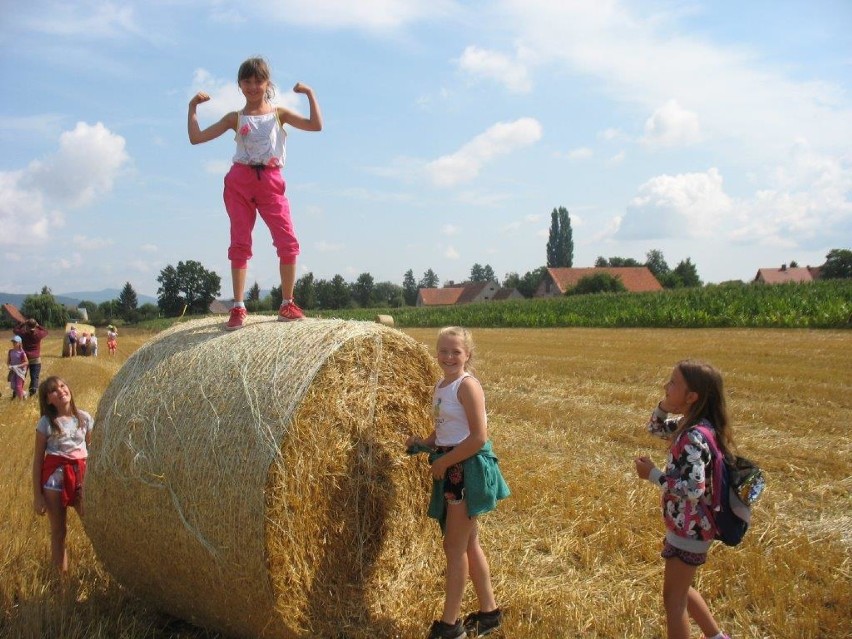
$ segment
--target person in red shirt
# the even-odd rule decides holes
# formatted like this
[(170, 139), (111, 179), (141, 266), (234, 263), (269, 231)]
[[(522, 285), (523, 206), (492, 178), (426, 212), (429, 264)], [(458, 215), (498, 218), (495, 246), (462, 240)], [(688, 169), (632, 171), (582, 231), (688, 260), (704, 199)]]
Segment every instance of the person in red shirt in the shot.
[(40, 352), (41, 341), (48, 335), (48, 331), (44, 327), (40, 326), (36, 319), (30, 318), (13, 328), (13, 333), (21, 337), (22, 341), (23, 349), (27, 356), (29, 363), (29, 396), (35, 396), (38, 390), (41, 369)]

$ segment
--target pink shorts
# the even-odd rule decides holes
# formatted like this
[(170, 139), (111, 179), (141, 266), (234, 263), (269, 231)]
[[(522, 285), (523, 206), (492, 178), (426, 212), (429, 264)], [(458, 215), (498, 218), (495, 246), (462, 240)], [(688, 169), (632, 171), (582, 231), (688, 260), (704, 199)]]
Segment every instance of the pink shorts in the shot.
[(300, 248), (293, 228), (288, 200), (285, 194), (286, 185), (280, 168), (249, 165), (234, 163), (225, 178), (223, 198), (230, 221), (230, 232), (231, 240), (228, 253), (232, 268), (244, 269), (252, 255), (252, 233), (258, 212), (269, 229), (281, 264), (295, 264)]

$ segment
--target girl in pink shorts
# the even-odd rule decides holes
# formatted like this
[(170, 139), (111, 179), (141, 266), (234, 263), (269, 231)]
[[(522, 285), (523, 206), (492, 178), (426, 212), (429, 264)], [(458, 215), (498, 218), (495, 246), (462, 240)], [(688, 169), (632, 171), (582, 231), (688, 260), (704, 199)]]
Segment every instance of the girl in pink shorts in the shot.
[(244, 302), (244, 295), (248, 260), (252, 257), (252, 233), (258, 212), (269, 229), (279, 258), (282, 300), (277, 319), (284, 321), (303, 319), (304, 315), (293, 299), (299, 245), (293, 228), (282, 170), (286, 157), (284, 124), (306, 131), (321, 131), (322, 117), (312, 89), (298, 82), (293, 88), (293, 92), (305, 94), (309, 103), (310, 116), (306, 118), (288, 109), (272, 105), (275, 89), (267, 62), (262, 58), (251, 58), (242, 63), (238, 72), (238, 84), (246, 100), (243, 110), (228, 113), (219, 121), (203, 130), (198, 125), (196, 106), (211, 99), (207, 93), (199, 92), (190, 100), (188, 115), (188, 133), (191, 144), (200, 144), (217, 138), (230, 129), (235, 131), (236, 149), (231, 169), (225, 177), (224, 202), (230, 221), (231, 239), (228, 254), (231, 263), (234, 303), (225, 329), (234, 330), (243, 327), (247, 314)]

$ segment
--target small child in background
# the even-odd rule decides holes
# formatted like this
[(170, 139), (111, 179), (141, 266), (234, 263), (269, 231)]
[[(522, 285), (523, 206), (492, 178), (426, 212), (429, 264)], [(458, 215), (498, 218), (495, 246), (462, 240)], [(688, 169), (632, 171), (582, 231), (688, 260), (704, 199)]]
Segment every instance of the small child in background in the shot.
[[(652, 434), (670, 440), (671, 444), (664, 472), (658, 469), (647, 456), (634, 459), (637, 474), (641, 479), (648, 480), (661, 490), (663, 519), (667, 530), (661, 555), (665, 560), (663, 595), (668, 639), (690, 639), (690, 617), (695, 620), (707, 639), (731, 639), (719, 627), (702, 596), (692, 585), (698, 567), (706, 562), (708, 552), (717, 532), (714, 520), (712, 473), (714, 460), (709, 442), (696, 426), (701, 425), (714, 431), (717, 445), (726, 457), (733, 453), (733, 444), (721, 373), (709, 364), (692, 360), (683, 360), (675, 365), (669, 380), (664, 386), (665, 396), (654, 411), (647, 427)], [(673, 419), (669, 415), (681, 415)]]
[(11, 339), (12, 347), (8, 352), (7, 358), (8, 376), (12, 393), (12, 401), (16, 398), (23, 400), (27, 397), (24, 392), (24, 384), (26, 377), (28, 364), (28, 360), (26, 354), (23, 349), (22, 338), (15, 334)]
[(89, 337), (89, 352), (92, 357), (97, 357), (98, 353), (98, 340), (94, 330)]
[(113, 325), (109, 325), (107, 329), (107, 343), (109, 354), (113, 356), (116, 354), (117, 346), (117, 330)]
[(69, 356), (73, 357), (77, 355), (77, 351), (78, 333), (76, 326), (72, 325), (69, 330), (66, 337), (69, 345)]
[[(473, 339), (469, 331), (460, 327), (446, 327), (439, 332), (437, 343), (437, 359), (444, 375), (434, 388), (432, 405), (435, 424), (433, 431), (426, 439), (411, 435), (406, 441), (407, 453), (428, 452), (434, 484), (428, 514), (440, 522), (444, 536), (443, 546), (446, 558), (445, 601), (441, 619), (433, 622), (427, 639), (461, 639), (467, 636), (481, 637), (496, 631), (502, 625), (502, 611), (497, 605), (492, 587), (489, 564), (479, 542), (477, 516), (495, 509), (498, 501), (510, 495), (488, 437), (484, 393), (479, 381), (472, 375)], [(468, 614), (462, 622), (460, 615), (466, 579), (470, 576), (479, 604), (479, 611)]]

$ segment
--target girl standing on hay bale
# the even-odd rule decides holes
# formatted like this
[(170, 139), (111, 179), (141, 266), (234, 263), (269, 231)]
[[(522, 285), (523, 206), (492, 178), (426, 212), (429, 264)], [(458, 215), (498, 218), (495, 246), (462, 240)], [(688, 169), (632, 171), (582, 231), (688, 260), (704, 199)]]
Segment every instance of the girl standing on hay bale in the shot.
[(37, 425), (33, 466), (34, 510), (39, 515), (48, 514), (51, 533), (51, 555), (53, 564), (63, 577), (67, 572), (68, 564), (65, 540), (67, 528), (67, 506), (72, 506), (83, 517), (83, 485), (93, 420), (89, 413), (76, 408), (71, 390), (60, 377), (52, 376), (42, 382), (38, 390), (41, 417)]
[(275, 90), (267, 62), (261, 58), (251, 58), (242, 63), (238, 72), (238, 84), (247, 102), (241, 111), (228, 113), (216, 123), (203, 130), (199, 126), (196, 113), (197, 105), (210, 100), (210, 95), (198, 92), (189, 102), (188, 125), (189, 140), (193, 145), (213, 140), (229, 130), (235, 131), (237, 148), (231, 169), (225, 177), (224, 200), (231, 224), (231, 241), (227, 256), (231, 261), (234, 300), (226, 330), (235, 330), (243, 326), (247, 313), (244, 302), (244, 293), (248, 260), (251, 256), (252, 231), (258, 212), (270, 230), (279, 259), (282, 299), (277, 319), (284, 321), (303, 319), (304, 315), (293, 299), (299, 245), (292, 224), (285, 183), (281, 171), (285, 162), (286, 124), (305, 131), (321, 131), (322, 117), (312, 89), (298, 82), (293, 88), (293, 92), (305, 94), (309, 103), (310, 117), (306, 118), (288, 109), (271, 105)]
[[(469, 634), (475, 637), (485, 636), (498, 629), (502, 621), (502, 613), (495, 601), (488, 562), (479, 542), (477, 516), (494, 509), (498, 500), (509, 496), (509, 490), (501, 474), (488, 437), (484, 393), (479, 381), (471, 374), (474, 345), (470, 332), (461, 327), (447, 327), (439, 332), (437, 343), (437, 360), (445, 376), (435, 386), (432, 401), (436, 427), (426, 439), (410, 435), (406, 443), (409, 454), (428, 452), (433, 480), (433, 490), (428, 515), (439, 520), (444, 534), (443, 545), (446, 558), (445, 602), (441, 619), (433, 622), (427, 639), (460, 639)], [(479, 604), (479, 611), (468, 614), (463, 622), (459, 619), (465, 584), (469, 573)]]
[[(652, 434), (672, 441), (664, 473), (655, 466), (648, 456), (635, 458), (635, 465), (638, 476), (651, 482), (662, 490), (663, 515), (667, 530), (661, 555), (665, 560), (663, 594), (668, 639), (688, 639), (690, 635), (690, 617), (696, 621), (707, 639), (731, 639), (719, 627), (702, 596), (692, 585), (697, 568), (706, 562), (708, 550), (717, 532), (713, 517), (712, 486), (707, 484), (707, 477), (712, 477), (712, 457), (710, 445), (696, 426), (703, 425), (715, 430), (717, 445), (726, 455), (734, 449), (721, 374), (709, 364), (684, 359), (675, 366), (665, 387), (665, 396), (654, 411), (647, 427)], [(679, 419), (669, 419), (669, 414), (682, 415)]]

